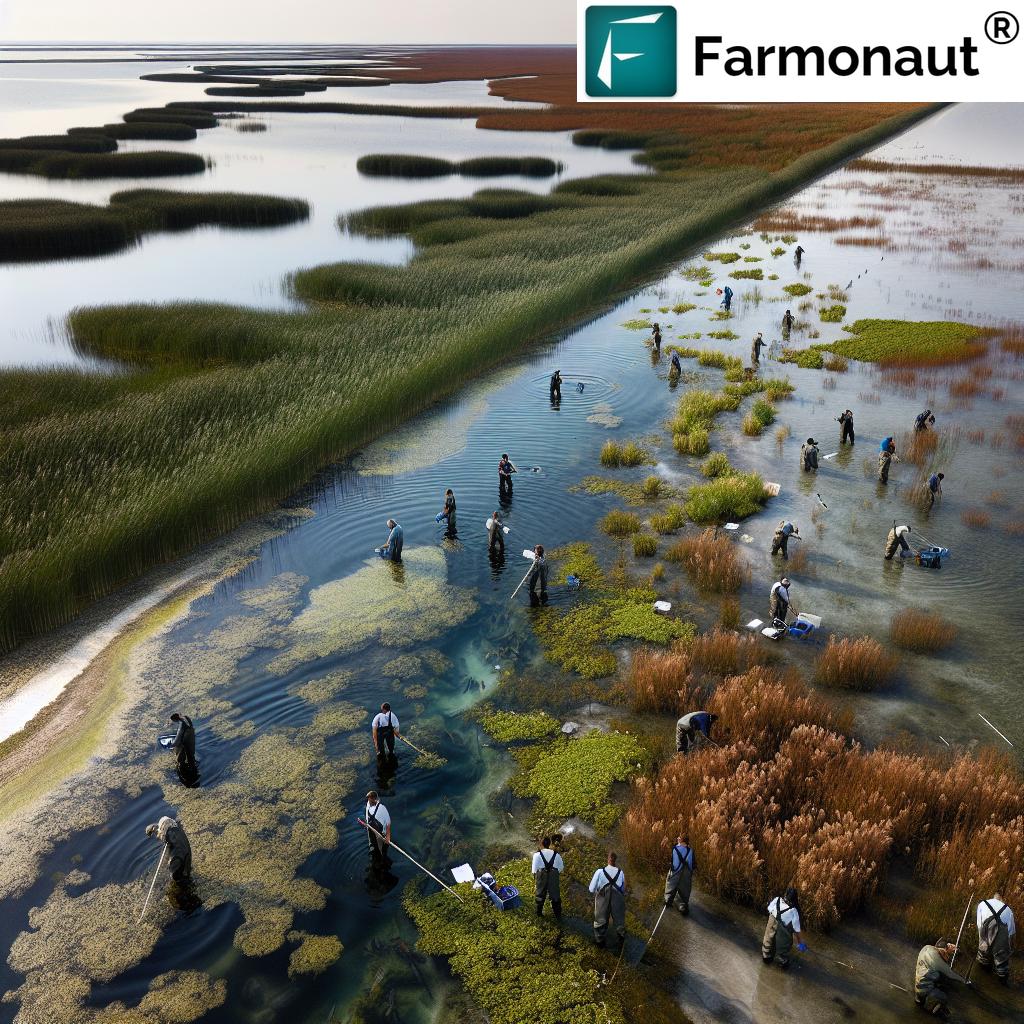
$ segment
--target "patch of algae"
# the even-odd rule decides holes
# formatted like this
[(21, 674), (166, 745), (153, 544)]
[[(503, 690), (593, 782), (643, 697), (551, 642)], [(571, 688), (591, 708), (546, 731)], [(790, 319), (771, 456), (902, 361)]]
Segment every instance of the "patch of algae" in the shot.
[(387, 647), (429, 642), (472, 615), (478, 608), (472, 591), (448, 584), (445, 554), (437, 547), (406, 548), (400, 566), (371, 557), (361, 569), (346, 577), (320, 586), (310, 593), (308, 606), (281, 631), (288, 648), (268, 664), (271, 671), (283, 674), (305, 662), (356, 650), (373, 641)]
[(284, 572), (273, 578), (268, 585), (261, 588), (245, 590), (238, 595), (239, 601), (248, 607), (269, 613), (279, 619), (292, 613), (297, 606), (301, 591), (308, 582), (308, 577), (293, 572)]
[(301, 943), (290, 954), (288, 972), (290, 978), (300, 974), (320, 974), (341, 956), (344, 947), (335, 935), (319, 935), (298, 931), (290, 931), (287, 936), (288, 941)]
[(150, 984), (148, 992), (137, 1008), (145, 1015), (145, 1019), (164, 1024), (184, 1024), (223, 1004), (227, 994), (227, 985), (224, 979), (213, 980), (200, 971), (173, 971), (157, 976)]
[(349, 671), (335, 671), (315, 678), (291, 691), (307, 703), (315, 705), (325, 703), (349, 687), (354, 677), (354, 673)]
[(381, 666), (381, 676), (402, 680), (414, 678), (424, 673), (424, 662), (414, 654), (403, 654), (391, 659)]

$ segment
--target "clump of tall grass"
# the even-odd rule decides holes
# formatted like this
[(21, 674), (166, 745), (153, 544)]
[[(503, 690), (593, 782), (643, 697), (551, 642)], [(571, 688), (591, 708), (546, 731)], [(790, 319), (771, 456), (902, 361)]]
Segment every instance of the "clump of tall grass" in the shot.
[(0, 171), (29, 174), (56, 179), (90, 179), (128, 177), (154, 177), (203, 173), (207, 168), (207, 161), (198, 155), (166, 151), (153, 151), (118, 153), (28, 151), (24, 150), (0, 150)]
[(954, 623), (936, 614), (922, 610), (909, 608), (896, 612), (890, 623), (890, 639), (897, 647), (920, 653), (928, 653), (946, 649), (954, 643), (958, 630)]
[(238, 122), (235, 126), (235, 130), (241, 133), (260, 133), (268, 131), (268, 126), (266, 122), (249, 119), (245, 119)]
[(836, 373), (847, 372), (849, 367), (848, 361), (845, 357), (835, 354), (829, 354), (824, 358), (823, 367), (827, 371)]
[(656, 475), (652, 474), (645, 478), (641, 486), (641, 491), (642, 495), (645, 499), (652, 500), (657, 499), (661, 494), (664, 488), (664, 481)]
[(662, 712), (678, 715), (700, 692), (691, 671), (691, 660), (685, 648), (678, 645), (668, 650), (648, 648), (641, 648), (633, 655), (626, 683), (626, 689), (632, 709), (638, 713)]
[(710, 455), (701, 465), (701, 471), (702, 475), (708, 478), (715, 478), (728, 475), (734, 472), (733, 468), (728, 458), (724, 453), (717, 452)]
[(695, 428), (687, 433), (678, 432), (673, 434), (673, 445), (677, 453), (682, 455), (701, 456), (707, 454), (710, 449), (710, 438), (707, 430)]
[(633, 537), (633, 552), (635, 557), (652, 557), (656, 554), (657, 548), (657, 538), (649, 534), (637, 533)]
[(824, 306), (819, 309), (819, 315), (822, 322), (835, 323), (841, 323), (846, 315), (846, 306), (841, 303), (835, 303), (829, 306)]
[(827, 646), (816, 662), (816, 678), (825, 685), (855, 690), (874, 690), (884, 685), (892, 678), (898, 660), (886, 651), (878, 641), (868, 637), (836, 639), (830, 636)]
[(720, 351), (714, 350), (702, 350), (698, 356), (698, 362), (700, 366), (711, 367), (727, 370), (738, 367), (742, 368), (742, 361), (739, 357), (730, 355)]
[(766, 426), (770, 425), (775, 419), (776, 411), (770, 403), (763, 400), (758, 400), (744, 418), (742, 426), (744, 433), (750, 436), (759, 436)]
[(637, 534), (642, 528), (642, 524), (638, 516), (634, 513), (618, 509), (613, 509), (604, 516), (600, 524), (603, 531), (611, 536), (622, 537)]
[(197, 138), (197, 129), (182, 122), (172, 121), (156, 122), (127, 122), (107, 124), (96, 128), (74, 128), (69, 130), (70, 134), (81, 133), (85, 135), (101, 135), (113, 140), (139, 140), (188, 141)]
[(741, 473), (715, 479), (703, 484), (692, 485), (685, 506), (687, 516), (695, 522), (704, 525), (742, 519), (757, 512), (765, 501), (764, 480), (756, 473)]
[(804, 369), (822, 369), (824, 365), (824, 356), (822, 350), (816, 347), (797, 349), (784, 348), (782, 354), (779, 358), (779, 362), (792, 363)]
[(991, 514), (985, 510), (974, 508), (964, 510), (961, 514), (961, 521), (966, 525), (973, 528), (987, 528), (991, 522)]
[(717, 535), (715, 530), (706, 530), (697, 535), (680, 539), (664, 553), (665, 558), (682, 564), (691, 580), (701, 591), (717, 593), (736, 593), (749, 576), (749, 571), (739, 556), (733, 543), (724, 535)]
[(122, 118), (126, 123), (141, 122), (147, 123), (166, 122), (173, 122), (182, 123), (198, 129), (207, 129), (217, 127), (218, 121), (213, 112), (185, 107), (170, 106), (162, 108), (140, 108), (126, 113)]
[(683, 527), (686, 522), (686, 515), (683, 507), (676, 504), (671, 504), (662, 512), (651, 516), (651, 526), (658, 534), (670, 534)]
[(647, 451), (635, 442), (630, 441), (625, 444), (620, 444), (610, 439), (603, 445), (600, 455), (601, 464), (611, 468), (630, 467), (651, 463), (652, 459)]

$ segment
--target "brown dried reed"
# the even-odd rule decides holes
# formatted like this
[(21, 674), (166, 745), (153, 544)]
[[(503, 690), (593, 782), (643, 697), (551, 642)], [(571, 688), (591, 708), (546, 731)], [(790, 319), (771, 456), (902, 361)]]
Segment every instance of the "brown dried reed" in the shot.
[(825, 649), (819, 657), (816, 666), (816, 678), (823, 684), (847, 689), (874, 690), (888, 682), (896, 668), (897, 660), (895, 656), (886, 651), (879, 642), (869, 637), (835, 639), (831, 636)]
[(718, 534), (712, 529), (707, 529), (697, 535), (680, 539), (665, 552), (666, 559), (682, 564), (691, 580), (701, 591), (719, 593), (736, 593), (749, 576), (749, 570), (738, 555), (735, 547), (727, 536)]
[(890, 629), (890, 639), (893, 644), (903, 649), (921, 653), (937, 651), (947, 648), (954, 643), (958, 631), (956, 625), (943, 617), (920, 609), (907, 608), (896, 613), (891, 620)]

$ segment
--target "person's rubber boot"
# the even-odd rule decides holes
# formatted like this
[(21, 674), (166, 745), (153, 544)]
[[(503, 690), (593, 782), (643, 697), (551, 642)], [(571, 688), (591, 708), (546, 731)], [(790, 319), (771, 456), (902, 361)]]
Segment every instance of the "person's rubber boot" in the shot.
[(772, 965), (774, 958), (772, 957), (766, 957), (762, 956), (762, 960), (763, 964), (768, 965)]
[(1009, 974), (998, 974), (996, 977), (1001, 985), (1005, 987), (1009, 986)]
[(689, 907), (688, 902), (683, 902), (680, 906), (680, 911), (683, 916), (688, 916), (689, 912)]
[(604, 938), (599, 938), (595, 935), (594, 940), (595, 946), (600, 949), (606, 948), (606, 943)]

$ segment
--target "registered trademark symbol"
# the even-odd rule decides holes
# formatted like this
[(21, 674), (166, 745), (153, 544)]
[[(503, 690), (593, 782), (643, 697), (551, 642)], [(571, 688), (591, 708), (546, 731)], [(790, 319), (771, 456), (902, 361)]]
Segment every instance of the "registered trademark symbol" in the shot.
[(1019, 32), (1019, 22), (1015, 15), (1007, 11), (998, 11), (989, 15), (985, 23), (985, 32), (988, 39), (992, 42), (998, 44), (1006, 44), (1015, 40)]

